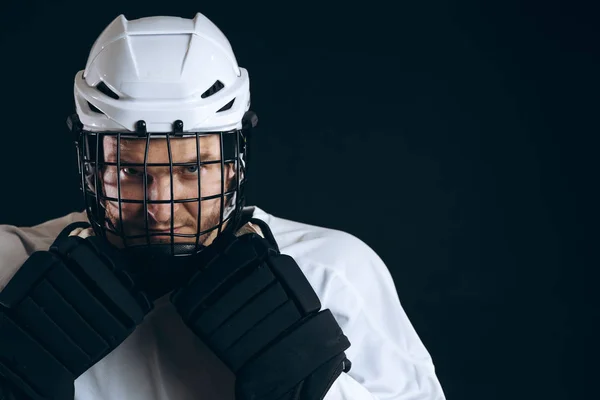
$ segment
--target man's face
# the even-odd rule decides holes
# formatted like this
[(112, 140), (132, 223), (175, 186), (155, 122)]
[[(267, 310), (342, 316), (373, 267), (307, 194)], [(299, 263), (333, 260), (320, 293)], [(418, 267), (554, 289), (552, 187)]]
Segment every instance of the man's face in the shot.
[[(173, 166), (172, 179), (173, 200), (193, 199), (187, 202), (171, 203), (171, 172), (169, 166), (169, 153), (166, 139), (150, 139), (147, 158), (147, 186), (146, 197), (148, 201), (163, 200), (163, 204), (147, 203), (148, 228), (151, 243), (171, 243), (171, 219), (174, 224), (174, 233), (194, 235), (199, 232), (209, 229), (219, 223), (221, 202), (221, 160), (219, 135), (213, 134), (194, 138), (175, 138), (170, 140), (172, 163), (197, 163), (197, 143), (200, 150), (200, 162), (220, 161), (212, 164), (188, 166)], [(106, 214), (115, 227), (119, 227), (119, 216), (121, 212), (122, 228), (126, 236), (145, 235), (137, 239), (127, 239), (127, 245), (146, 243), (146, 231), (143, 198), (144, 166), (121, 166), (120, 171), (114, 166), (105, 166), (100, 174), (105, 196), (118, 199), (118, 182), (120, 178), (121, 206), (120, 212), (118, 201), (106, 201)], [(120, 139), (120, 163), (143, 163), (146, 149), (146, 139)], [(106, 136), (103, 144), (106, 162), (117, 162), (117, 137)], [(235, 168), (233, 164), (225, 164), (224, 176), (225, 180), (224, 189), (225, 193), (233, 182), (235, 175)], [(199, 242), (206, 245), (210, 244), (218, 232), (214, 230), (201, 236)], [(196, 243), (196, 237), (174, 237), (176, 243)], [(119, 248), (123, 246), (122, 240), (109, 232), (108, 239)], [(198, 197), (217, 196), (213, 199), (202, 200), (199, 208)], [(167, 164), (163, 166), (149, 166), (156, 163)], [(198, 224), (199, 210), (201, 217), (199, 230)], [(133, 204), (126, 200), (137, 200)], [(199, 179), (201, 194), (198, 193)]]

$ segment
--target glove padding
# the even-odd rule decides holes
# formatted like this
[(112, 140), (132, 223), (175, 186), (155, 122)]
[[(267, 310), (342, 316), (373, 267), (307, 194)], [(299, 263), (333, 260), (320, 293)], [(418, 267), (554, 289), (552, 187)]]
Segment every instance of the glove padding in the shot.
[(153, 307), (144, 294), (137, 290), (133, 282), (124, 271), (123, 261), (116, 250), (111, 248), (102, 238), (92, 237), (85, 239), (75, 236), (65, 237), (66, 228), (48, 251), (36, 251), (22, 266), (0, 294), (0, 374), (15, 388), (28, 399), (40, 400), (55, 399), (74, 399), (74, 380), (125, 340)]
[(217, 242), (205, 249), (196, 260), (201, 266), (187, 285), (172, 293), (171, 300), (186, 323), (236, 375), (236, 400), (265, 400), (286, 399), (321, 400), (342, 371), (348, 372), (351, 365), (343, 352), (351, 345), (329, 310), (322, 310), (320, 301), (310, 284), (292, 257), (280, 253), (258, 234), (247, 234), (237, 238), (232, 235), (222, 235)]

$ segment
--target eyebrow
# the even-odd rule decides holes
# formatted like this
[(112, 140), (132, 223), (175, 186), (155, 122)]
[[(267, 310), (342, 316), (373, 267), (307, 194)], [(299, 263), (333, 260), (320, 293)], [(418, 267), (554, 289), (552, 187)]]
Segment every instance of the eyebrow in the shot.
[[(120, 163), (137, 164), (143, 164), (144, 162), (143, 156), (139, 159), (136, 160), (137, 157), (130, 157), (130, 155), (121, 152), (120, 157)], [(200, 162), (213, 161), (218, 161), (219, 157), (215, 157), (213, 153), (209, 151), (200, 151)], [(198, 155), (194, 154), (187, 157), (173, 161), (174, 164), (187, 163), (197, 163), (197, 156)], [(116, 151), (112, 151), (106, 156), (115, 160), (111, 162), (116, 162), (117, 155)], [(168, 165), (168, 162), (164, 163)]]

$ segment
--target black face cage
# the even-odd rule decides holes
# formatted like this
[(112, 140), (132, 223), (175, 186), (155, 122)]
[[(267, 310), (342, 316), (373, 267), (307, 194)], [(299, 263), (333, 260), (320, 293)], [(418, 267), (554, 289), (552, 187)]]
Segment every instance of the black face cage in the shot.
[[(166, 255), (183, 256), (197, 254), (204, 246), (199, 242), (202, 236), (216, 230), (218, 235), (225, 231), (231, 231), (237, 228), (245, 202), (244, 190), (248, 177), (249, 146), (251, 129), (257, 125), (256, 113), (249, 111), (244, 116), (242, 129), (218, 132), (183, 132), (183, 123), (179, 120), (174, 122), (172, 132), (154, 133), (147, 132), (145, 121), (138, 121), (136, 132), (95, 132), (84, 130), (77, 114), (70, 115), (67, 123), (74, 137), (77, 153), (81, 189), (88, 218), (95, 234), (107, 238), (108, 232), (120, 237), (124, 248), (138, 250), (148, 249)], [(200, 172), (197, 181), (198, 197), (174, 200), (173, 168), (179, 166), (186, 167), (197, 166), (199, 171), (202, 165), (220, 163), (221, 179), (221, 189), (220, 194), (202, 197)], [(170, 235), (170, 244), (150, 242), (153, 236), (165, 236), (165, 233), (156, 233), (148, 231), (148, 203), (171, 204)], [(170, 200), (148, 200), (147, 168), (152, 166), (169, 167), (170, 175)], [(174, 233), (174, 203), (194, 202), (198, 203), (197, 230), (195, 234)], [(143, 200), (122, 199), (120, 170), (126, 167), (143, 167)], [(123, 222), (122, 205), (126, 203), (142, 203), (146, 230), (144, 235), (126, 235)], [(197, 159), (192, 163), (174, 163), (171, 151), (171, 142), (172, 138), (195, 138)], [(121, 139), (141, 139), (146, 141), (144, 160), (144, 164), (121, 163)], [(147, 157), (151, 138), (166, 138), (169, 160), (169, 164), (148, 164)], [(201, 161), (200, 137), (208, 135), (219, 135), (220, 160)], [(202, 231), (202, 201), (220, 198), (220, 214), (218, 223)], [(117, 197), (109, 197), (104, 192), (99, 173), (107, 166), (115, 166), (117, 173)], [(103, 138), (109, 136), (116, 137), (116, 162), (106, 162), (103, 152)], [(116, 226), (107, 216), (106, 205), (108, 201), (117, 203), (119, 214)], [(235, 170), (234, 182), (226, 188), (225, 167), (227, 163), (233, 163)], [(174, 242), (176, 237), (195, 238), (195, 243), (191, 243), (191, 239), (183, 243)], [(144, 243), (131, 244), (133, 240), (140, 242), (139, 238), (145, 238)]]

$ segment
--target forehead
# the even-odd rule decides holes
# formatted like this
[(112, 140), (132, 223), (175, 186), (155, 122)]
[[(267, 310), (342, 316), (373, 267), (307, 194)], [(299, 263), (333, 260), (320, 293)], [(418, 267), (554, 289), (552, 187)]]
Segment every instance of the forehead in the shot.
[(220, 152), (220, 144), (219, 135), (213, 134), (207, 135), (199, 136), (197, 141), (196, 137), (176, 138), (171, 138), (168, 142), (166, 138), (151, 138), (149, 142), (144, 138), (121, 138), (119, 141), (116, 136), (105, 136), (103, 142), (103, 148), (105, 156), (111, 158), (116, 157), (117, 151), (117, 144), (119, 143), (121, 158), (143, 158), (146, 152), (147, 144), (149, 157), (163, 156), (168, 158), (169, 148), (172, 155), (175, 158), (183, 157), (190, 158), (197, 155), (198, 149), (201, 154), (201, 157), (206, 156), (218, 156)]

